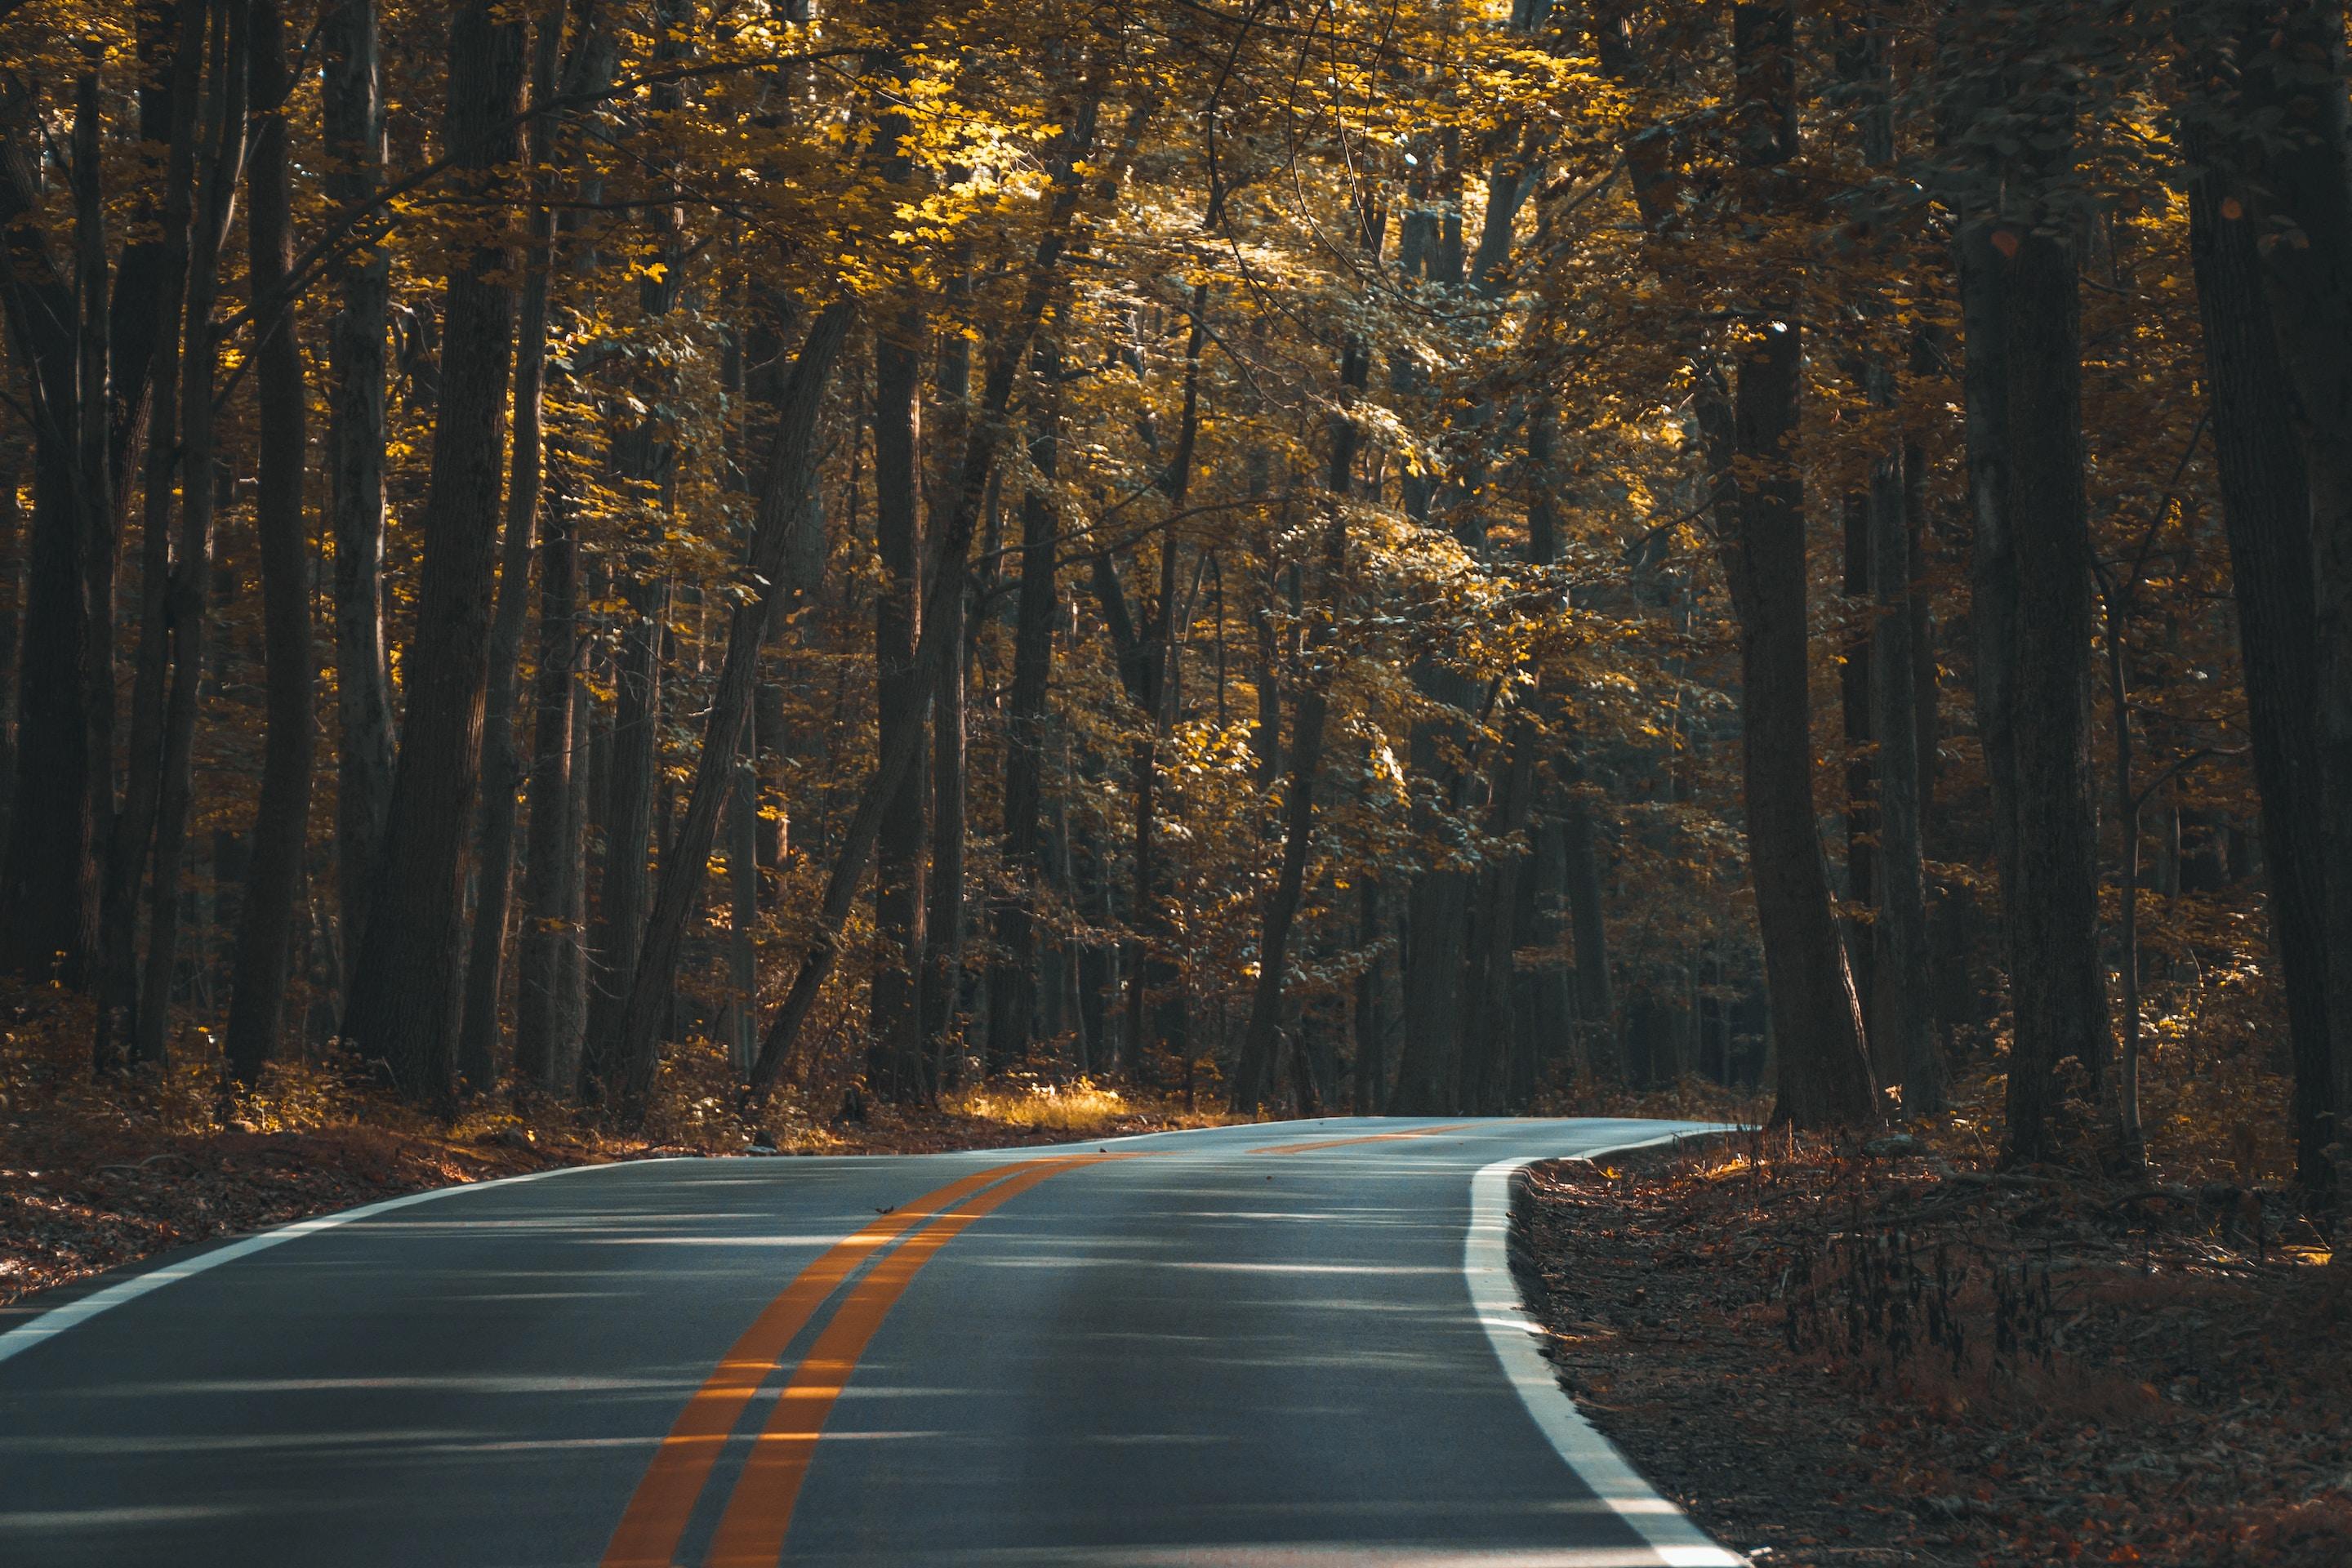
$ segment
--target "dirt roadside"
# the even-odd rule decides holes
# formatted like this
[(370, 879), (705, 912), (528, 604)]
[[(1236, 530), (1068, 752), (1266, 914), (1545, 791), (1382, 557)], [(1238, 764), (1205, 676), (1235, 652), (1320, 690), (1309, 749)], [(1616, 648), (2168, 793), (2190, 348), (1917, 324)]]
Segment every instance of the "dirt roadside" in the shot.
[(1770, 1565), (2119, 1563), (2335, 1568), (2352, 1563), (2351, 1268), (2315, 1267), (2291, 1215), (2260, 1194), (2120, 1189), (1959, 1168), (1935, 1157), (1864, 1159), (1739, 1138), (1702, 1150), (1655, 1150), (1532, 1169), (1516, 1210), (1521, 1261), (1565, 1387), (1640, 1469), (1726, 1544)]

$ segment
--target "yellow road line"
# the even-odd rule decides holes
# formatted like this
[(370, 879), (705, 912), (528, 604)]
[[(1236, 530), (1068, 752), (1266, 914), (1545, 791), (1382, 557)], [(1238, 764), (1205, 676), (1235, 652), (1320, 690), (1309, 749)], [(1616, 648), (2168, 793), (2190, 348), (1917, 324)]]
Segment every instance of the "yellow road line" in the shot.
[(930, 1257), (969, 1225), (1030, 1187), (1074, 1167), (1142, 1155), (1123, 1153), (1069, 1156), (1034, 1162), (1006, 1180), (944, 1214), (901, 1244), (860, 1279), (833, 1315), (783, 1390), (747, 1462), (714, 1537), (705, 1568), (773, 1568), (778, 1563), (798, 1497), (824, 1426), (865, 1350), (890, 1310)]
[(874, 1251), (889, 1244), (919, 1222), (1001, 1178), (1036, 1168), (1034, 1161), (984, 1169), (906, 1204), (836, 1244), (803, 1270), (738, 1339), (700, 1389), (689, 1399), (649, 1465), (602, 1559), (602, 1568), (668, 1568), (713, 1466), (746, 1405), (778, 1363), (790, 1342), (838, 1286)]

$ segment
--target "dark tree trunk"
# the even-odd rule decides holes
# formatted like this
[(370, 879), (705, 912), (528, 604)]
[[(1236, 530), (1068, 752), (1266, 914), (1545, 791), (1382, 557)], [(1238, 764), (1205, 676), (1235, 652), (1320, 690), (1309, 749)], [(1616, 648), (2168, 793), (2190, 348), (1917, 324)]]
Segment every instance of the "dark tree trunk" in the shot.
[[(869, 1090), (892, 1102), (926, 1102), (931, 1091), (922, 1060), (919, 974), (925, 950), (924, 858), (927, 794), (919, 755), (931, 691), (917, 679), (916, 658), (924, 591), (920, 562), (920, 358), (917, 343), (908, 340), (916, 319), (911, 311), (876, 338), (874, 431), (877, 546), (885, 578), (875, 601), (879, 752), (909, 745), (917, 761), (901, 775), (883, 819), (876, 854), (876, 920), (883, 949), (871, 983), (866, 1080)], [(961, 615), (955, 653), (961, 650)]]
[[(1879, 1113), (1855, 995), (1834, 917), (1816, 822), (1810, 716), (1805, 520), (1797, 446), (1803, 331), (1792, 304), (1767, 300), (1749, 341), (1741, 346), (1733, 414), (1733, 478), (1738, 489), (1738, 534), (1726, 542), (1726, 568), (1740, 627), (1744, 795), (1750, 864), (1780, 1057), (1776, 1118), (1802, 1127), (1871, 1122)], [(1761, 209), (1779, 206), (1777, 169), (1797, 153), (1793, 12), (1779, 5), (1740, 5), (1733, 10), (1743, 154)]]
[(266, 323), (255, 349), (257, 456), (255, 518), (264, 602), (268, 731), (226, 1035), (228, 1069), (239, 1082), (253, 1084), (274, 1052), (280, 1030), (304, 875), (313, 764), (314, 675), (304, 483), (307, 460), (307, 396), (292, 302), (272, 312), (273, 298), (285, 285), (292, 257), (289, 138), (285, 110), (293, 84), (286, 54), (285, 22), (278, 0), (253, 0), (249, 26), (249, 92), (257, 126), (248, 174), (251, 297), (256, 316)]
[(138, 900), (152, 848), (163, 784), (164, 709), (171, 646), (166, 607), (172, 564), (172, 506), (181, 456), (180, 403), (181, 352), (189, 270), (199, 100), (205, 46), (205, 0), (182, 0), (175, 34), (172, 103), (158, 238), (156, 314), (143, 486), (139, 636), (135, 658), (124, 798), (108, 847), (100, 908), (100, 984), (98, 1055), (108, 1058), (136, 1037), (139, 973), (137, 941)]
[[(476, 908), (467, 966), (457, 1065), (461, 1081), (478, 1094), (493, 1089), (497, 1079), (518, 805), (524, 770), (515, 736), (517, 693), (544, 464), (543, 403), (555, 216), (542, 173), (538, 177), (540, 203), (533, 207), (518, 320), (509, 462), (499, 583), (490, 641), (484, 719), (482, 795), (476, 879)], [(539, 21), (531, 69), (530, 101), (542, 105), (555, 95), (563, 11), (551, 6)], [(543, 116), (533, 121), (529, 144), (532, 164), (543, 172), (550, 159), (552, 123)]]
[(1616, 1007), (1610, 967), (1602, 893), (1602, 855), (1598, 846), (1581, 763), (1571, 755), (1564, 760), (1559, 813), (1566, 902), (1574, 960), (1573, 972), (1576, 1018), (1583, 1064), (1597, 1083), (1605, 1088), (1621, 1087), (1625, 1079), (1616, 1031)]
[(970, 590), (959, 583), (943, 586), (943, 635), (953, 637), (957, 650), (940, 663), (931, 699), (930, 858), (922, 990), (917, 1009), (923, 1027), (923, 1052), (936, 1088), (947, 1085), (947, 1059), (961, 989), (967, 820), (967, 753), (964, 645)]
[[(1843, 589), (1850, 621), (1839, 671), (1841, 705), (1845, 746), (1843, 822), (1846, 854), (1846, 897), (1858, 906), (1874, 910), (1879, 899), (1875, 842), (1878, 834), (1874, 760), (1871, 756), (1874, 616), (1871, 608), (1872, 515), (1867, 493), (1844, 498)], [(1872, 925), (1857, 921), (1843, 921), (1855, 990), (1866, 1006), (1874, 993), (1874, 947)], [(1874, 1074), (1883, 1080), (1900, 1076), (1900, 1064), (1887, 1057), (1888, 1047), (1873, 1035), (1870, 1043)]]
[(999, 957), (991, 969), (986, 1068), (992, 1075), (1006, 1071), (1028, 1059), (1039, 999), (1035, 908), (1051, 877), (1041, 825), (1042, 775), (1055, 615), (1058, 514), (1049, 489), (1056, 471), (1060, 357), (1050, 342), (1040, 344), (1034, 366), (1042, 395), (1032, 406), (1029, 460), (1044, 484), (1024, 495), (1022, 570), (1014, 634), (1013, 667), (1005, 728), (1003, 867), (1012, 889), (997, 901), (992, 918)]
[[(2226, 120), (2208, 124), (2192, 119), (2189, 152), (2202, 171), (2190, 188), (2190, 246), (2203, 329), (2204, 353), (2262, 816), (2264, 869), (2284, 978), (2293, 1065), (2297, 1185), (2317, 1197), (2332, 1197), (2339, 1190), (2336, 1130), (2338, 1116), (2326, 976), (2329, 945), (2318, 788), (2315, 610), (2311, 563), (2311, 497), (2294, 398), (2264, 284), (2250, 179), (2259, 169), (2258, 154)], [(2188, 39), (2207, 80), (2223, 68), (2212, 56), (2245, 37), (2251, 9), (2232, 6), (2212, 20), (2234, 24), (2218, 37), (2191, 33)]]
[[(1449, 1115), (1457, 1110), (1466, 997), (1463, 994), (1466, 928), (1475, 873), (1448, 866), (1431, 866), (1414, 874), (1406, 892), (1406, 940), (1402, 973), (1402, 1044), (1389, 1107), (1393, 1114)], [(1412, 805), (1416, 842), (1453, 848), (1461, 834), (1458, 772), (1444, 759), (1447, 750), (1461, 743), (1462, 720), (1417, 721), (1410, 734), (1409, 759), (1412, 774), (1425, 784)], [(1430, 700), (1459, 711), (1475, 701), (1466, 679), (1454, 672), (1426, 664), (1414, 671), (1414, 685)]]
[(1914, 648), (1916, 548), (1905, 500), (1902, 458), (1898, 447), (1874, 465), (1867, 504), (1870, 542), (1869, 585), (1874, 608), (1870, 686), (1872, 728), (1875, 735), (1879, 847), (1877, 916), (1871, 928), (1874, 951), (1869, 1036), (1884, 1078), (1900, 1078), (1906, 1117), (1943, 1110), (1943, 1084), (1930, 1018), (1923, 826), (1923, 784)]
[[(415, 644), (407, 659), (405, 728), (362, 944), (351, 987), (344, 1034), (364, 1056), (383, 1061), (395, 1088), (414, 1100), (446, 1107), (453, 1095), (467, 849), (477, 798), (501, 479), (501, 418), (508, 395), (515, 315), (509, 255), (487, 246), (464, 257), (445, 285), (439, 398), (427, 494), (420, 519), (423, 552)], [(485, 0), (464, 0), (450, 23), (446, 142), (474, 184), (488, 186), (514, 158), (525, 30)]]
[(41, 195), (28, 182), (45, 152), (16, 145), (23, 128), (0, 127), (0, 289), (13, 343), (35, 407), (33, 510), (28, 561), (14, 823), (0, 869), (0, 969), (39, 983), (56, 973), (79, 985), (98, 937), (89, 741), (92, 640), (85, 595), (85, 552), (90, 546), (82, 460), (81, 342), (74, 284), (60, 277), (29, 217)]
[(573, 721), (579, 658), (578, 548), (567, 500), (559, 488), (550, 499), (540, 549), (541, 610), (535, 692), (534, 740), (529, 783), (530, 818), (520, 913), (520, 970), (518, 987), (515, 1067), (518, 1083), (550, 1092), (562, 1089), (569, 978), (578, 969), (581, 938), (571, 892), (579, 876), (580, 846), (574, 820), (586, 769), (578, 765), (585, 747)]
[[(647, 901), (648, 858), (654, 825), (662, 691), (663, 628), (668, 615), (668, 584), (645, 581), (646, 563), (633, 562), (625, 592), (634, 617), (624, 636), (609, 745), (611, 772), (606, 788), (602, 869), (587, 956), (590, 1004), (580, 1089), (583, 1099), (612, 1106), (625, 1126), (640, 1115), (630, 1054), (622, 1038), (621, 1019), (637, 976)], [(657, 1035), (670, 984), (667, 971), (659, 977), (649, 1041)]]
[(1356, 982), (1353, 1010), (1355, 1056), (1353, 1066), (1354, 1113), (1363, 1117), (1383, 1113), (1387, 1090), (1385, 997), (1389, 923), (1381, 879), (1368, 877), (1360, 881), (1357, 934), (1359, 946), (1368, 951), (1364, 966)]
[(18, 475), (14, 449), (0, 454), (0, 849), (7, 844), (16, 790), (22, 639), (22, 610), (26, 590), (26, 541), (17, 489)]
[(2091, 562), (2080, 416), (2079, 305), (2073, 247), (2052, 234), (2027, 231), (2021, 225), (2005, 228), (2015, 248), (1993, 263), (1993, 287), (2000, 290), (2007, 391), (2008, 518), (2014, 559), (2011, 734), (2014, 751), (2015, 880), (2008, 887), (2014, 1028), (2007, 1101), (2010, 1159), (2029, 1163), (2056, 1157), (2068, 1135), (2060, 1123), (2059, 1063), (2074, 1058), (2094, 1089), (2104, 1079), (2112, 1044), (2098, 943), (2096, 846), (2088, 750), (2090, 734)]
[(168, 1063), (169, 1009), (177, 961), (181, 862), (187, 840), (194, 786), (194, 741), (205, 665), (215, 499), (215, 387), (219, 345), (211, 314), (218, 296), (220, 251), (229, 225), (245, 131), (247, 9), (240, 0), (216, 7), (205, 68), (208, 79), (197, 166), (203, 185), (191, 235), (184, 352), (180, 366), (181, 527), (166, 595), (165, 616), (171, 637), (172, 672), (165, 712), (149, 911), (149, 944), (141, 975), (133, 1045), (134, 1058), (160, 1068)]
[[(341, 976), (346, 991), (354, 971), (392, 792), (394, 748), (384, 589), (386, 353), (389, 261), (372, 252), (369, 261), (346, 270), (329, 336), (329, 425), (326, 458), (332, 542), (337, 706), (337, 855)], [(324, 66), (321, 101), (328, 196), (340, 207), (351, 208), (373, 198), (385, 160), (385, 136), (376, 0), (331, 0), (319, 22)]]
[(2312, 841), (2326, 922), (2326, 1016), (2333, 1042), (2336, 1138), (2352, 1109), (2352, 181), (2348, 181), (2344, 6), (2341, 0), (2292, 0), (2286, 5), (2230, 5), (2223, 11), (2241, 47), (2238, 111), (2277, 142), (2245, 183), (2247, 219), (2263, 241), (2256, 247), (2304, 454), (2309, 504), (2315, 665), (2313, 689), (2315, 784)]

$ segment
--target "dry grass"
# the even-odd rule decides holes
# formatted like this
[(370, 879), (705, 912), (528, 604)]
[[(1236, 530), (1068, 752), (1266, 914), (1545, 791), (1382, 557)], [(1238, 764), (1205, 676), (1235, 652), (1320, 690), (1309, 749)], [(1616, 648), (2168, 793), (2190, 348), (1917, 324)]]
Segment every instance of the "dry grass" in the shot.
[(1222, 1125), (1234, 1119), (1221, 1112), (1192, 1110), (1122, 1090), (1083, 1076), (1063, 1083), (1017, 1077), (952, 1091), (943, 1098), (942, 1107), (949, 1114), (1000, 1122), (1013, 1127), (1085, 1136), (1116, 1129), (1123, 1131), (1139, 1117), (1150, 1117), (1156, 1125), (1175, 1128)]

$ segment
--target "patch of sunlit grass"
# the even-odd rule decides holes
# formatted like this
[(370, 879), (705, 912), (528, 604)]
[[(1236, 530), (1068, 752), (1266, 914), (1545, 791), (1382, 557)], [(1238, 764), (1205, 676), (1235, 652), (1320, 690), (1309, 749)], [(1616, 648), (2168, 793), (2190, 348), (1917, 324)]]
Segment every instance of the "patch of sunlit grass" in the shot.
[(1082, 1076), (1064, 1083), (1019, 1079), (973, 1086), (947, 1095), (941, 1105), (950, 1113), (1037, 1129), (1074, 1132), (1093, 1131), (1139, 1113), (1139, 1109), (1117, 1089)]

